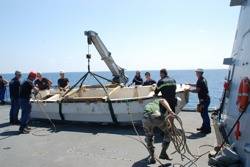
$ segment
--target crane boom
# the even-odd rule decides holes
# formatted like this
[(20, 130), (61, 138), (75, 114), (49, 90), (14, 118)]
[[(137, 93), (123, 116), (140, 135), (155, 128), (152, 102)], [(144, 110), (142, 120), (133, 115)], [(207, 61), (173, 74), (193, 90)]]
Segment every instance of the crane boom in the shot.
[(128, 78), (125, 76), (124, 69), (118, 66), (113, 59), (111, 55), (111, 52), (109, 52), (105, 45), (104, 45), (102, 41), (99, 37), (97, 33), (93, 31), (85, 31), (85, 35), (87, 36), (87, 40), (89, 45), (94, 44), (94, 45), (99, 53), (101, 57), (101, 58), (106, 64), (112, 73), (114, 78), (113, 79), (114, 82), (118, 83), (122, 83), (126, 84), (128, 82)]

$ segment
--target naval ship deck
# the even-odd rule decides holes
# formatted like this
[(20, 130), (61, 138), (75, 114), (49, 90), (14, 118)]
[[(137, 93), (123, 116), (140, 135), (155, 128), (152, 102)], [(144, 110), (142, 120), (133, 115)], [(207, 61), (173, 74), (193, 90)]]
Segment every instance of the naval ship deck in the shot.
[[(30, 134), (18, 134), (18, 126), (10, 126), (8, 122), (9, 105), (0, 106), (0, 167), (70, 167), (68, 166), (75, 167), (109, 167), (113, 166), (122, 167), (143, 167), (148, 165), (146, 160), (148, 153), (144, 146), (132, 138), (138, 138), (133, 130), (132, 126), (127, 126), (115, 127), (111, 125), (89, 124), (69, 123), (65, 124), (61, 122), (56, 123), (57, 133), (50, 133), (51, 124), (47, 121), (41, 121), (35, 120), (32, 124), (32, 129)], [(188, 144), (193, 154), (200, 154), (208, 151), (212, 149), (211, 147), (203, 147), (199, 149), (199, 146), (204, 145), (216, 145), (214, 131), (206, 136), (200, 133), (197, 133), (195, 129), (201, 125), (201, 119), (198, 113), (192, 112), (181, 112), (179, 115), (183, 121), (184, 126), (188, 140)], [(187, 160), (181, 161), (180, 155), (176, 153), (172, 155), (170, 154), (175, 151), (172, 143), (167, 153), (174, 159), (171, 161), (162, 161), (167, 167), (169, 162), (173, 164), (178, 163), (186, 164)], [(208, 156), (204, 155), (195, 163), (200, 167), (207, 167)], [(161, 144), (160, 135), (157, 135), (155, 143), (156, 151), (156, 155), (159, 155), (161, 148)], [(142, 138), (144, 139), (142, 127), (138, 126), (138, 129)], [(155, 167), (161, 165), (157, 163), (149, 166)], [(196, 165), (187, 165), (191, 167)]]

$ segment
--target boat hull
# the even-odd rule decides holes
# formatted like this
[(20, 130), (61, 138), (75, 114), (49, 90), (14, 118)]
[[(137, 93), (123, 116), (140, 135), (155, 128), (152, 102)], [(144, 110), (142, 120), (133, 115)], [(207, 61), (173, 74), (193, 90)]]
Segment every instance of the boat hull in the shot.
[[(110, 96), (111, 100), (104, 97), (83, 97), (80, 99), (74, 95), (74, 98), (70, 98), (62, 100), (60, 100), (60, 95), (55, 95), (46, 100), (32, 100), (32, 108), (31, 117), (37, 119), (47, 119), (72, 121), (83, 122), (94, 122), (113, 123), (117, 122), (122, 123), (127, 123), (132, 121), (136, 122), (140, 122), (143, 117), (144, 106), (155, 99), (153, 91), (148, 87), (145, 88), (141, 87), (142, 88), (123, 88), (118, 92), (114, 93), (115, 89), (109, 91), (114, 94)], [(176, 108), (177, 111), (187, 103), (188, 94), (181, 92), (177, 92), (178, 100), (178, 104)], [(144, 88), (145, 89), (147, 97), (143, 95)], [(126, 98), (119, 98), (119, 94), (123, 94), (121, 96)], [(116, 121), (112, 117), (112, 111)], [(88, 91), (84, 92), (89, 96)], [(89, 90), (94, 92), (98, 90), (96, 90)], [(132, 99), (129, 97), (133, 95)], [(133, 92), (136, 90), (136, 93)]]

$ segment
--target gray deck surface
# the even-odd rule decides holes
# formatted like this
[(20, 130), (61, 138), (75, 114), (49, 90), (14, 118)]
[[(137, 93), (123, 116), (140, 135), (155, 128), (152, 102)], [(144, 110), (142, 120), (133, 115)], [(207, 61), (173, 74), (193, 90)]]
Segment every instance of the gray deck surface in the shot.
[[(153, 167), (161, 165), (159, 163), (152, 165), (148, 165), (145, 159), (149, 154), (143, 145), (132, 138), (139, 138), (135, 134), (132, 127), (130, 126), (115, 127), (110, 125), (86, 124), (79, 124), (69, 123), (65, 124), (60, 122), (56, 124), (57, 129), (57, 133), (51, 133), (49, 130), (51, 126), (49, 122), (45, 121), (37, 121), (33, 122), (32, 129), (30, 134), (18, 134), (18, 126), (10, 126), (8, 122), (9, 105), (0, 106), (0, 166), (3, 167), (110, 167), (114, 166), (119, 167), (138, 167), (151, 166)], [(200, 154), (213, 149), (210, 147), (203, 147), (199, 149), (199, 146), (204, 145), (215, 145), (215, 137), (213, 132), (210, 134), (205, 136), (199, 133), (197, 133), (195, 129), (200, 126), (201, 122), (200, 114), (193, 112), (182, 112), (179, 115), (183, 121), (189, 146), (193, 154)], [(196, 162), (198, 167), (206, 167), (208, 158), (206, 154)], [(171, 164), (180, 163), (185, 164), (187, 160), (181, 161), (179, 154), (170, 155), (173, 159)], [(157, 136), (155, 145), (156, 147), (156, 154), (158, 156), (161, 148), (160, 135)], [(138, 126), (138, 129), (142, 138), (144, 139), (142, 127)], [(169, 154), (174, 151), (172, 143), (168, 151)], [(165, 164), (170, 163), (170, 161), (161, 161)]]

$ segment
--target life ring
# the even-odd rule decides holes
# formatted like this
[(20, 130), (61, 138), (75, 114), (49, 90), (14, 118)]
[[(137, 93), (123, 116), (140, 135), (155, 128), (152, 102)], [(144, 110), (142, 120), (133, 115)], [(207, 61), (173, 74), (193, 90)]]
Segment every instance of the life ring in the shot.
[(245, 111), (249, 103), (249, 99), (250, 87), (250, 81), (248, 77), (245, 77), (245, 78), (241, 80), (239, 88), (238, 93), (237, 103), (239, 111), (241, 112)]

